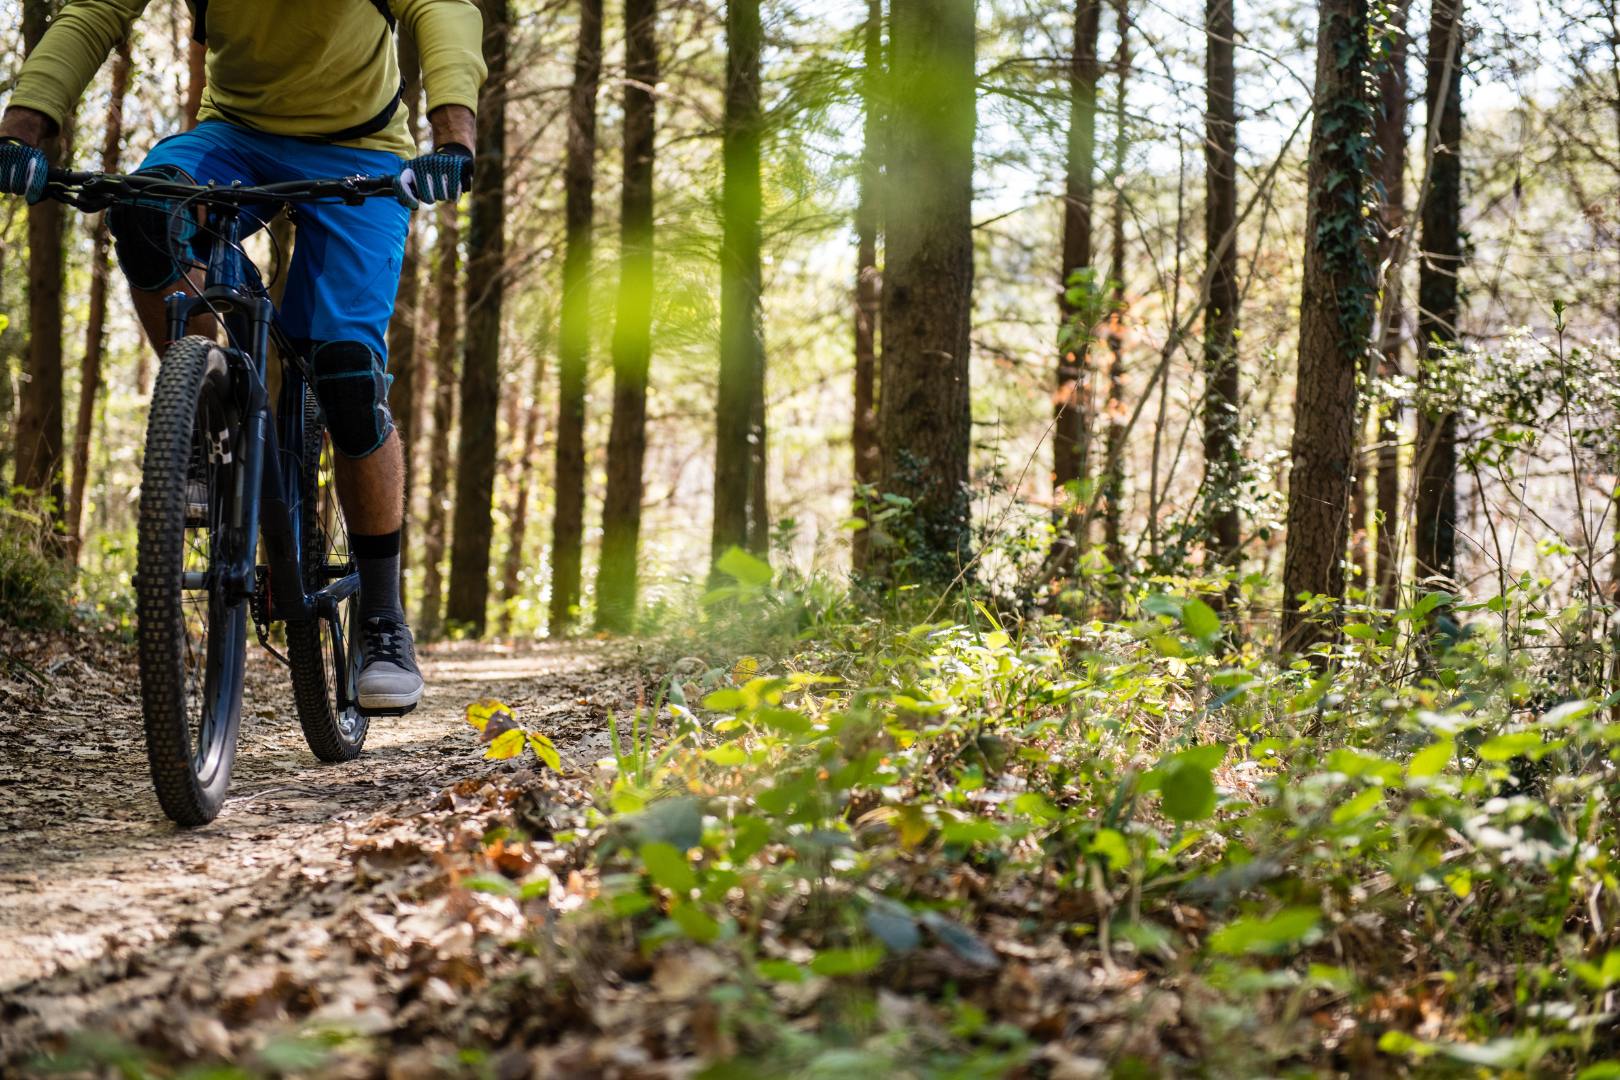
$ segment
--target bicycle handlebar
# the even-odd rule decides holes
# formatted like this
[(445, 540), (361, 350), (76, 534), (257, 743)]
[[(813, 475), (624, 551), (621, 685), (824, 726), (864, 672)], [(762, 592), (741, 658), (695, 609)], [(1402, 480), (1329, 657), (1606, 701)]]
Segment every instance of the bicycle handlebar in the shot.
[(333, 198), (354, 206), (372, 197), (389, 196), (405, 201), (398, 176), (366, 176), (288, 181), (264, 185), (199, 185), (180, 183), (163, 176), (72, 171), (53, 168), (48, 172), (45, 196), (89, 212), (99, 211), (125, 198), (144, 196), (184, 200), (193, 203), (238, 206), (258, 202), (309, 202)]

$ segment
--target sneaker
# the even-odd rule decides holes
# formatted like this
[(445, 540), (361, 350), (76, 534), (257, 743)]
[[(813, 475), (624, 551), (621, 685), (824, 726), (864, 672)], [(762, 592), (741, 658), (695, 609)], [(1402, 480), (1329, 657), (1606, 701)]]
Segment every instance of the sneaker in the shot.
[(384, 616), (373, 616), (365, 620), (361, 627), (359, 644), (361, 663), (356, 690), (359, 708), (365, 712), (406, 713), (415, 708), (423, 693), (424, 683), (416, 662), (411, 631), (404, 623)]

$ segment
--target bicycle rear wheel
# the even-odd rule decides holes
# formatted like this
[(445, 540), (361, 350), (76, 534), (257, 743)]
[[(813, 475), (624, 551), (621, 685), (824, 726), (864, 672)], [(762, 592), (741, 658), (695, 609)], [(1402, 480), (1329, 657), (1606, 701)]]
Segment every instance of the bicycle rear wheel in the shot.
[(173, 344), (163, 359), (150, 405), (138, 523), (137, 604), (139, 666), (149, 764), (157, 795), (166, 815), (182, 826), (201, 826), (217, 816), (228, 789), (239, 734), (248, 612), (246, 599), (229, 595), (225, 572), (245, 539), (233, 529), (242, 463), (239, 444), (240, 418), (225, 354), (211, 339), (189, 336)]
[[(355, 649), (358, 626), (358, 599), (352, 597), (340, 603), (337, 626), (324, 619), (287, 625), (288, 657), (297, 709), (306, 741), (318, 759), (332, 763), (353, 760), (361, 752), (370, 721), (358, 710), (356, 688), (359, 661)], [(328, 442), (314, 394), (305, 388), (305, 441), (302, 458), (303, 486), (302, 558), (306, 588), (312, 593), (353, 571), (342, 514), (338, 505)], [(340, 706), (337, 691), (341, 681), (347, 706)]]

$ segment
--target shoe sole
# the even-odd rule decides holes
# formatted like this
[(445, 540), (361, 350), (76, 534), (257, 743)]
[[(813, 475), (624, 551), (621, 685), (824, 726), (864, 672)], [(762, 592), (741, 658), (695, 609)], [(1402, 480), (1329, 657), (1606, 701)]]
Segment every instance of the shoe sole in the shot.
[(422, 687), (412, 693), (406, 694), (359, 694), (357, 704), (361, 712), (370, 715), (402, 715), (415, 709), (423, 695)]

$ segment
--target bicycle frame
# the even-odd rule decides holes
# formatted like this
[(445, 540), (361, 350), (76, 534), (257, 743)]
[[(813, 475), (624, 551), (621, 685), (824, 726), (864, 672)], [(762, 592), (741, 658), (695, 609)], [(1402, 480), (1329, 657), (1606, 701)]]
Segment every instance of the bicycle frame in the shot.
[[(245, 412), (233, 452), (242, 454), (244, 483), (235, 504), (228, 557), (214, 572), (223, 572), (228, 596), (233, 603), (248, 602), (257, 588), (258, 540), (262, 534), (268, 571), (270, 617), (295, 624), (323, 618), (331, 622), (335, 670), (346, 670), (347, 661), (338, 605), (359, 590), (359, 576), (352, 570), (309, 593), (302, 570), (304, 500), (316, 497), (306, 488), (301, 468), (305, 431), (304, 394), (308, 376), (304, 360), (281, 325), (275, 307), (258, 282), (248, 274), (241, 244), (241, 207), (234, 205), (210, 206), (210, 227), (216, 235), (200, 296), (176, 292), (165, 298), (171, 341), (180, 339), (195, 316), (213, 314), (226, 332), (226, 356)], [(282, 375), (278, 405), (272, 412), (266, 380), (271, 342), (279, 351)], [(338, 709), (351, 707), (345, 680), (337, 679)]]

